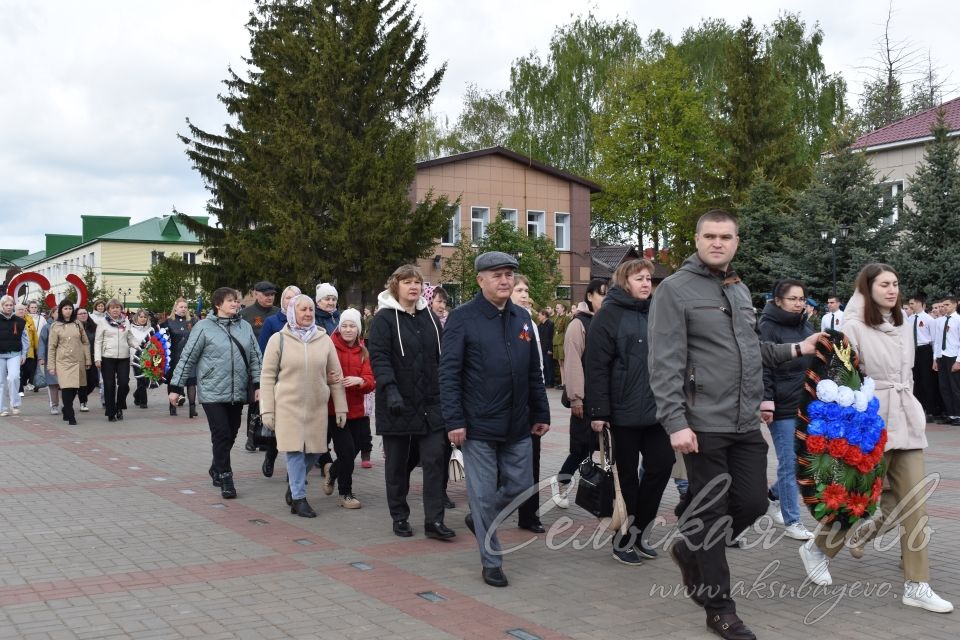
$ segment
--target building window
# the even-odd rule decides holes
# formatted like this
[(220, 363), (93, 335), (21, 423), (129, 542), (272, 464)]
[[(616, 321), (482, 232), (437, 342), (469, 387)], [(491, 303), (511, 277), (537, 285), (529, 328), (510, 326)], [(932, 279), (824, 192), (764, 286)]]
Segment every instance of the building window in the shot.
[(886, 190), (879, 203), (882, 208), (890, 213), (882, 218), (882, 223), (886, 225), (892, 225), (898, 220), (902, 207), (904, 192), (904, 184), (902, 180), (884, 184)]
[(543, 211), (527, 210), (527, 232), (530, 237), (538, 237), (545, 234), (545, 212)]
[(487, 226), (489, 223), (489, 207), (471, 207), (471, 239), (475, 242), (485, 236)]
[(441, 238), (441, 245), (454, 245), (459, 241), (461, 225), (460, 216), (460, 206), (452, 206), (450, 209), (450, 218), (447, 229)]
[(196, 265), (196, 252), (183, 252), (183, 259), (185, 264), (192, 265)]
[(556, 287), (555, 294), (556, 299), (561, 300), (570, 300), (572, 295), (571, 290), (571, 286), (567, 285), (561, 285)]
[(508, 223), (516, 229), (518, 218), (518, 213), (516, 209), (505, 208), (501, 208), (500, 213), (500, 220)]
[(570, 251), (570, 214), (564, 213), (555, 213), (555, 241), (556, 249), (561, 250)]
[(154, 266), (164, 259), (164, 252), (160, 251), (155, 251), (151, 251), (151, 266)]

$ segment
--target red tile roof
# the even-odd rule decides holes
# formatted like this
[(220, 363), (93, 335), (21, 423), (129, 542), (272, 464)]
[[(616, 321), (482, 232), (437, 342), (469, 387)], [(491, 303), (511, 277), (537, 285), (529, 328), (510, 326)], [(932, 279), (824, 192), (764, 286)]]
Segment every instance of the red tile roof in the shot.
[(960, 130), (960, 96), (943, 104), (898, 121), (862, 136), (850, 147), (854, 149), (859, 149), (923, 138), (931, 135), (930, 131), (936, 120), (939, 109), (944, 109), (946, 124), (951, 131)]

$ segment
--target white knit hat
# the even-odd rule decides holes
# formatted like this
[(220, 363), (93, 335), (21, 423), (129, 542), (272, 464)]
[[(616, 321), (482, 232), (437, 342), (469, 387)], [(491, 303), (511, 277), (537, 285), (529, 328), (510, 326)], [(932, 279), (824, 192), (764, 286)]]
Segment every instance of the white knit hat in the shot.
[(353, 322), (358, 329), (362, 329), (362, 321), (360, 312), (357, 309), (349, 308), (341, 312), (338, 328), (339, 329), (345, 321)]
[(317, 285), (316, 290), (316, 300), (320, 300), (328, 296), (332, 296), (338, 299), (338, 293), (335, 287), (331, 284), (326, 282)]

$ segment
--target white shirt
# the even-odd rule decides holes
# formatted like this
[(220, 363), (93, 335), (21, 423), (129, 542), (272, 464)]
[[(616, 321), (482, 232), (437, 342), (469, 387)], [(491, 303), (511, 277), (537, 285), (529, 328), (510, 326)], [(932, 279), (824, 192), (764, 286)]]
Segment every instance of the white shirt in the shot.
[[(934, 327), (933, 336), (934, 358), (947, 357), (957, 357), (960, 352), (960, 316), (956, 311), (948, 316), (938, 318)], [(945, 326), (947, 327), (946, 344), (945, 349), (943, 336)], [(946, 321), (949, 317), (949, 323)]]
[(935, 321), (930, 315), (925, 312), (922, 312), (912, 315), (907, 319), (911, 326), (911, 334), (916, 336), (915, 346), (922, 346), (931, 345), (933, 341), (933, 326)]
[[(836, 310), (838, 311), (826, 313), (821, 321), (821, 330), (825, 331), (832, 328), (837, 331), (841, 331), (842, 330), (841, 326), (843, 314), (843, 310)], [(830, 325), (832, 321), (833, 326)]]

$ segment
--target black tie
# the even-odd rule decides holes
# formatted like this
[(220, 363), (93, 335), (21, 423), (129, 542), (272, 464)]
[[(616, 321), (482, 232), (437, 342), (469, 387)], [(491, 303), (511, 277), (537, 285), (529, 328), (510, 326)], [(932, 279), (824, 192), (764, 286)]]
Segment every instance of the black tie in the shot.
[(946, 319), (943, 334), (942, 340), (941, 351), (945, 351), (947, 344), (947, 339), (949, 323), (950, 316), (947, 316)]
[(830, 325), (831, 330), (834, 330), (835, 326), (835, 312), (833, 313), (831, 313), (831, 327)]
[(913, 332), (914, 344), (916, 348), (918, 345), (918, 326), (919, 316), (916, 314), (913, 328)]

